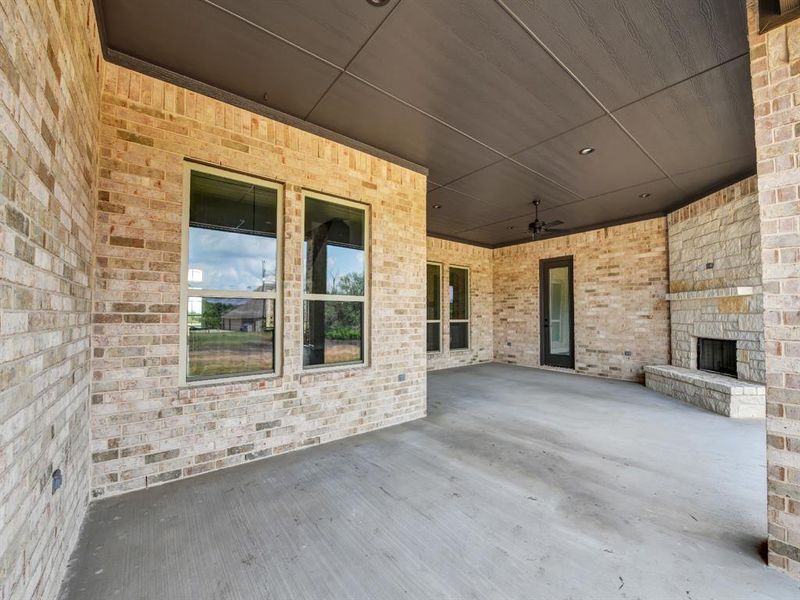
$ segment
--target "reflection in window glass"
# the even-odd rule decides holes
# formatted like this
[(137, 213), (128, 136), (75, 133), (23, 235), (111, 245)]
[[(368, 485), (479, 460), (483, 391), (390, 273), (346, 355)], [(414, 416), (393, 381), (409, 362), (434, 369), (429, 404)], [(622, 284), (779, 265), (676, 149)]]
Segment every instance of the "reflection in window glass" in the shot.
[(190, 268), (189, 287), (195, 289), (242, 291), (261, 291), (274, 290), (276, 286), (276, 260), (277, 240), (272, 238), (232, 232), (191, 227), (189, 233), (189, 262)]
[(192, 171), (190, 197), (189, 261), (189, 288), (210, 290), (259, 291), (275, 290), (276, 286), (277, 246), (277, 190), (228, 179), (202, 172)]
[(345, 202), (331, 201), (306, 196), (304, 208), (303, 290), (304, 294), (304, 366), (315, 366), (331, 364), (364, 362), (365, 344), (363, 337), (366, 294), (366, 209)]
[(549, 298), (550, 350), (551, 354), (569, 355), (571, 351), (570, 344), (570, 332), (569, 289), (569, 268), (565, 266), (550, 268), (549, 273)]
[(454, 350), (459, 349), (465, 349), (469, 347), (469, 326), (468, 322), (451, 322), (450, 327), (450, 348)]
[(364, 294), (364, 278), (365, 270), (364, 259), (365, 211), (360, 209), (307, 197), (305, 203), (304, 269), (304, 289), (305, 293), (360, 296)]
[(436, 321), (440, 319), (441, 307), (441, 266), (434, 264), (427, 264), (427, 320), (432, 321)]
[(363, 361), (363, 302), (318, 301), (304, 301), (304, 365), (315, 365), (358, 362)]
[(427, 264), (427, 352), (436, 352), (441, 351), (441, 266), (437, 264)]
[(257, 373), (272, 370), (274, 366), (274, 315), (275, 299), (252, 298), (189, 297), (188, 302), (188, 361), (187, 378), (198, 379)]
[(450, 296), (450, 318), (457, 320), (465, 320), (469, 318), (468, 313), (468, 270), (459, 268), (450, 268), (449, 276)]
[(469, 273), (467, 269), (451, 267), (449, 271), (450, 330), (450, 350), (465, 349), (469, 348)]
[(185, 273), (187, 289), (186, 312), (186, 354), (183, 364), (187, 381), (201, 380), (271, 372), (275, 370), (275, 317), (277, 290), (279, 191), (266, 182), (262, 186), (249, 179), (223, 176), (223, 172), (213, 169), (208, 172), (199, 167), (190, 169), (188, 241), (188, 262)]
[(436, 352), (440, 351), (441, 329), (441, 322), (429, 322), (427, 325), (427, 352)]

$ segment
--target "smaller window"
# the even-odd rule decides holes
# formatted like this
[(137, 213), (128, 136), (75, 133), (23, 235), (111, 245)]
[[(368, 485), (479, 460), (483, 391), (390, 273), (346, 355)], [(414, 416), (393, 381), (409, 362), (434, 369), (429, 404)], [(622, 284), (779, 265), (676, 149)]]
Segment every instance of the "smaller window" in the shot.
[(467, 268), (450, 267), (449, 273), (450, 332), (450, 350), (469, 349), (469, 272)]
[(427, 265), (427, 352), (441, 352), (441, 265), (429, 263)]
[(366, 332), (368, 281), (368, 215), (366, 206), (316, 194), (304, 196), (303, 313), (303, 364), (306, 368), (326, 365), (364, 363), (367, 350)]

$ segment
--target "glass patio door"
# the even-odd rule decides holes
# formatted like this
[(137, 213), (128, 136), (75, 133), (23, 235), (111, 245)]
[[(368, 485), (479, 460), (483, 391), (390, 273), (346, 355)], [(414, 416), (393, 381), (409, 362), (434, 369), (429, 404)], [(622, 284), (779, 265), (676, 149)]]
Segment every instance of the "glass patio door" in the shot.
[(540, 261), (540, 308), (541, 364), (555, 367), (574, 368), (574, 318), (573, 295), (573, 262), (572, 257), (553, 258)]

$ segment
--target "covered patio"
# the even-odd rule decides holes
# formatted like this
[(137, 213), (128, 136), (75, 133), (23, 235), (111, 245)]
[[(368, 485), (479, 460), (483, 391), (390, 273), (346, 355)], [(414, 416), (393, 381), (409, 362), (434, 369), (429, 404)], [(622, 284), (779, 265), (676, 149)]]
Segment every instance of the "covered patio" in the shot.
[(93, 503), (65, 580), (61, 600), (93, 598), (213, 598), (217, 599), (318, 598), (739, 598), (773, 600), (798, 598), (800, 583), (764, 569), (762, 497), (767, 493), (763, 421), (729, 419), (680, 402), (631, 383), (500, 364), (487, 364), (431, 373), (429, 380), (429, 413), (424, 419), (319, 447)]

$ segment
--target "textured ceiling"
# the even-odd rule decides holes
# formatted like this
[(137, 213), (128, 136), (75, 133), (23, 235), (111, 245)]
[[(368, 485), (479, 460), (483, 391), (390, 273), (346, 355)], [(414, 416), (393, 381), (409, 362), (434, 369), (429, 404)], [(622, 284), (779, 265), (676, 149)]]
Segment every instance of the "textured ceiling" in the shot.
[[(108, 58), (166, 78), (175, 73), (229, 98), (233, 94), (429, 168), (428, 225), (429, 233), (492, 246), (525, 239), (534, 196), (542, 199), (542, 218), (564, 220), (564, 227), (579, 230), (661, 214), (755, 171), (753, 119), (744, 0), (392, 0), (380, 8), (359, 0), (96, 0)], [(586, 145), (597, 150), (585, 157), (577, 152)]]

